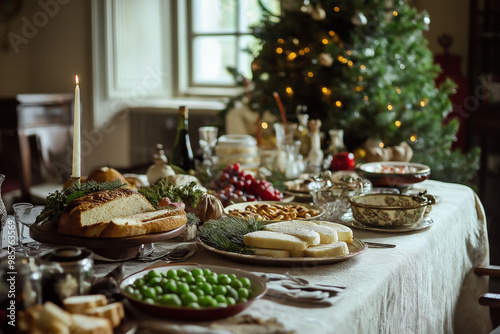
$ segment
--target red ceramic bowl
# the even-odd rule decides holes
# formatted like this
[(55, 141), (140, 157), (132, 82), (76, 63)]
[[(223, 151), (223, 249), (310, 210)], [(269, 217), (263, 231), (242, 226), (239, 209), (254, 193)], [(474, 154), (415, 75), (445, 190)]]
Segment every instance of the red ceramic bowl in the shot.
[(393, 161), (384, 161), (382, 162), (375, 162), (363, 164), (357, 167), (357, 171), (360, 176), (371, 181), (374, 187), (391, 187), (406, 186), (418, 183), (428, 179), (431, 173), (431, 168), (423, 164), (403, 162)]
[(120, 290), (133, 306), (146, 313), (161, 317), (166, 317), (172, 319), (195, 320), (208, 320), (224, 318), (237, 314), (249, 307), (255, 301), (261, 298), (266, 293), (267, 289), (265, 281), (252, 273), (237, 269), (219, 266), (191, 264), (185, 264), (183, 265), (169, 265), (153, 268), (160, 274), (171, 269), (185, 269), (189, 271), (197, 267), (210, 269), (213, 272), (220, 274), (235, 274), (238, 278), (245, 277), (250, 278), (252, 290), (252, 295), (248, 301), (225, 307), (203, 307), (200, 309), (193, 309), (185, 307), (174, 307), (158, 304), (151, 304), (143, 302), (130, 296), (124, 292), (124, 288), (143, 276), (152, 269), (146, 269), (131, 275), (122, 280), (120, 284)]

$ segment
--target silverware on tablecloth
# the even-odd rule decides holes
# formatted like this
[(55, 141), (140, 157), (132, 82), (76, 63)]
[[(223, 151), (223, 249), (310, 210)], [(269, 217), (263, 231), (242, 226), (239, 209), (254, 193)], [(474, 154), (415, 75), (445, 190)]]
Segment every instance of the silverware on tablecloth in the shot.
[(168, 251), (164, 252), (159, 255), (137, 257), (135, 260), (142, 262), (150, 262), (162, 259), (170, 263), (177, 262), (181, 262), (192, 256), (197, 249), (197, 244), (182, 244)]
[(285, 276), (292, 281), (301, 286), (305, 287), (309, 286), (314, 288), (321, 289), (325, 288), (329, 291), (332, 289), (336, 290), (341, 289), (345, 289), (345, 287), (332, 285), (324, 284), (313, 284), (309, 283), (309, 281), (303, 278), (294, 276), (289, 273), (290, 272), (285, 272)]
[(370, 248), (394, 248), (397, 246), (393, 244), (380, 243), (372, 242), (362, 241)]

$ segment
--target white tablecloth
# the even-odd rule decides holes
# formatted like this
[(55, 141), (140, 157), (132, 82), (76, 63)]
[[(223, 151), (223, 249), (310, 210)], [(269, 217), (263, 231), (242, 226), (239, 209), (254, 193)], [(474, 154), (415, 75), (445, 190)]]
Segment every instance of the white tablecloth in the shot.
[(483, 208), (474, 192), (465, 186), (434, 181), (427, 181), (420, 184), (439, 199), (428, 216), (435, 222), (429, 229), (400, 234), (375, 232), (353, 229), (355, 238), (370, 241), (397, 244), (396, 248), (388, 249), (369, 248), (366, 252), (343, 262), (327, 265), (287, 268), (258, 266), (237, 263), (200, 249), (189, 261), (203, 264), (231, 266), (250, 271), (282, 273), (288, 271), (294, 275), (304, 277), (312, 283), (324, 283), (346, 286), (345, 291), (332, 307), (313, 307), (309, 305), (292, 305), (265, 298), (257, 301), (244, 312), (263, 319), (276, 318), (289, 329), (299, 333), (410, 333), (488, 333), (491, 329), (488, 308), (479, 306), (477, 300), (480, 294), (488, 290), (488, 278), (478, 277), (472, 272), (475, 266), (489, 263), (489, 250), (486, 221)]

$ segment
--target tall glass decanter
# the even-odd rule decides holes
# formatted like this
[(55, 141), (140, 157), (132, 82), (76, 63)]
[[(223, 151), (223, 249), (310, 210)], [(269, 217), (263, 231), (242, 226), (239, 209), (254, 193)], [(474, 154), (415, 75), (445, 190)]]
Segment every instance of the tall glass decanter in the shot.
[(185, 106), (180, 106), (178, 113), (178, 120), (177, 133), (173, 151), (171, 156), (170, 163), (179, 167), (186, 171), (190, 170), (195, 168), (193, 152), (192, 151), (188, 129), (188, 108)]

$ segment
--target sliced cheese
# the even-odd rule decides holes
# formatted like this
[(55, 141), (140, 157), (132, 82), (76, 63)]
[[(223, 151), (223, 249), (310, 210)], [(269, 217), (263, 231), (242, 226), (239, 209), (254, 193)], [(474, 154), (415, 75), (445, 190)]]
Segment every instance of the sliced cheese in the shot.
[(297, 221), (285, 221), (283, 222), (275, 223), (272, 225), (279, 225), (286, 226), (291, 229), (292, 228), (296, 228), (307, 229), (318, 233), (320, 237), (320, 244), (328, 244), (338, 240), (337, 232), (331, 228), (324, 226), (319, 225), (311, 222)]
[(295, 236), (305, 241), (308, 246), (315, 245), (320, 245), (320, 234), (310, 228), (296, 227), (286, 223), (286, 222), (277, 223), (269, 224), (264, 227), (264, 230), (269, 231), (284, 233), (286, 234)]
[(68, 297), (63, 300), (63, 305), (65, 309), (71, 313), (85, 313), (89, 309), (106, 305), (108, 300), (104, 294), (96, 294), (94, 295), (86, 295), (74, 296)]
[(347, 226), (341, 224), (325, 221), (312, 221), (315, 223), (322, 226), (326, 226), (331, 228), (335, 230), (337, 232), (338, 238), (339, 241), (343, 241), (347, 243), (351, 243), (353, 239), (353, 233), (351, 229)]
[(304, 250), (304, 256), (309, 257), (332, 257), (345, 255), (349, 254), (348, 246), (345, 242), (341, 241), (337, 241), (329, 244), (322, 244), (318, 246), (313, 246), (308, 248)]
[(299, 238), (294, 236), (276, 232), (259, 230), (261, 231), (255, 231), (244, 235), (243, 240), (246, 245), (255, 247), (260, 248), (279, 249), (284, 250), (302, 250), (307, 247), (307, 243)]
[(304, 253), (305, 250), (300, 250), (302, 251), (290, 251), (290, 256), (293, 257), (303, 257), (305, 256)]
[(283, 258), (290, 257), (290, 251), (286, 250), (275, 249), (255, 248), (255, 255), (266, 256), (270, 257)]

